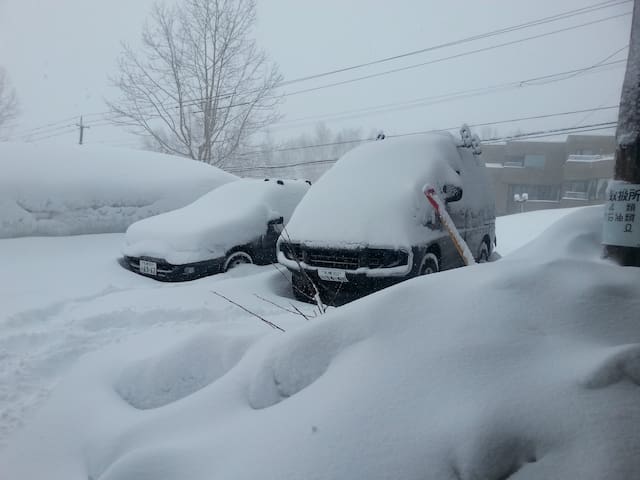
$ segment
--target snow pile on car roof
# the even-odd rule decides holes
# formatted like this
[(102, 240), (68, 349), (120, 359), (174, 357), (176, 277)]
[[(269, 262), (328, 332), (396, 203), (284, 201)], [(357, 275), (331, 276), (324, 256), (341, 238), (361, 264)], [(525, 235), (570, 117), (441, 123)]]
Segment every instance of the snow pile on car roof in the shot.
[(132, 257), (146, 256), (163, 259), (173, 264), (185, 264), (224, 256), (231, 247), (243, 245), (257, 239), (266, 232), (267, 221), (283, 217), (286, 224), (300, 200), (309, 188), (309, 183), (299, 180), (270, 180), (242, 179), (223, 186), (205, 195), (186, 207), (140, 221), (130, 226), (127, 231), (123, 253)]
[[(357, 244), (367, 241), (371, 245), (389, 247), (410, 245), (413, 239), (424, 238), (426, 234), (424, 224), (433, 213), (421, 189), (427, 182), (440, 189), (446, 184), (460, 186), (461, 180), (458, 174), (460, 158), (453, 135), (443, 132), (407, 138), (394, 138), (369, 143), (358, 147), (345, 154), (313, 187), (298, 208), (287, 230), (292, 240), (319, 245), (327, 244), (331, 246)], [(462, 201), (457, 203), (456, 207), (463, 207), (464, 197)]]
[[(10, 478), (47, 478), (119, 480), (145, 478), (205, 480), (210, 478), (249, 479), (349, 478), (358, 479), (499, 479), (510, 478), (616, 480), (635, 478), (640, 470), (640, 402), (640, 324), (637, 317), (640, 301), (637, 268), (621, 268), (601, 259), (602, 208), (589, 208), (571, 214), (543, 234), (541, 238), (500, 261), (413, 279), (332, 311), (294, 331), (274, 333), (255, 343), (229, 371), (227, 362), (211, 375), (193, 374), (194, 366), (178, 363), (200, 357), (193, 349), (208, 349), (203, 343), (182, 340), (170, 348), (157, 348), (142, 336), (128, 345), (85, 357), (73, 375), (64, 380), (36, 419), (0, 455), (1, 470)], [(169, 395), (141, 408), (138, 401), (172, 379), (181, 395)], [(176, 369), (156, 368), (173, 359)], [(139, 350), (143, 349), (149, 358), (141, 363)], [(194, 376), (194, 386), (182, 384)], [(133, 388), (136, 378), (147, 379)]]
[(211, 166), (183, 158), (143, 151), (86, 146), (69, 146), (11, 143), (0, 143), (0, 238), (42, 235), (63, 235), (118, 232), (124, 232), (129, 225), (138, 220), (186, 205), (205, 193), (238, 177)]

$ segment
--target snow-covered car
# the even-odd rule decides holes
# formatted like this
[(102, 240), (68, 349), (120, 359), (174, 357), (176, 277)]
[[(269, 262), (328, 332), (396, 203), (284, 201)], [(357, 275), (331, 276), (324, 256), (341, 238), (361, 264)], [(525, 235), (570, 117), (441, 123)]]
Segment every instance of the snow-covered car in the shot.
[(309, 188), (310, 182), (300, 180), (243, 179), (223, 185), (183, 208), (145, 219), (130, 226), (126, 233), (123, 264), (135, 272), (163, 281), (178, 281), (189, 280), (225, 271), (238, 265), (247, 263), (266, 264), (276, 262), (276, 241), (295, 208)]
[(123, 233), (131, 224), (146, 218), (186, 206), (208, 192), (226, 183), (238, 180), (237, 176), (202, 162), (188, 162), (182, 157), (147, 151), (92, 145), (68, 145), (10, 142), (0, 142), (0, 239), (28, 236), (60, 236), (107, 233)]
[(481, 261), (488, 259), (495, 244), (495, 212), (494, 197), (480, 154), (479, 145), (471, 139), (468, 129), (462, 128), (464, 140), (457, 141), (451, 133), (440, 132), (411, 137), (385, 139), (358, 147), (343, 156), (313, 187), (297, 208), (287, 228), (288, 237), (279, 239), (277, 260), (292, 272), (293, 292), (298, 299), (307, 300), (314, 294), (313, 283), (317, 286), (323, 300), (331, 303), (360, 296), (409, 278), (465, 265), (462, 258), (424, 194), (425, 185), (432, 186), (439, 193), (454, 224), (476, 258)]

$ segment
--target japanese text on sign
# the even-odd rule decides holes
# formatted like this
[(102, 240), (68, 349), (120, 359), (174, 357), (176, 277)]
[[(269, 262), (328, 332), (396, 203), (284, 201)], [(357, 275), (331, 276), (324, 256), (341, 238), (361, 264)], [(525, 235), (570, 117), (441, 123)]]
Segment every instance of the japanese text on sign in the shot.
[(615, 181), (610, 183), (607, 193), (608, 199), (604, 214), (603, 243), (609, 245), (636, 247), (640, 247), (640, 185), (631, 184), (619, 181)]

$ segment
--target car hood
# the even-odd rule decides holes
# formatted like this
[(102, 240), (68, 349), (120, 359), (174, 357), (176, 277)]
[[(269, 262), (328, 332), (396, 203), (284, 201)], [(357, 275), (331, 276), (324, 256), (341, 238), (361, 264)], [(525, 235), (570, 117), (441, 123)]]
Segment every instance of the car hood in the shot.
[[(345, 155), (313, 187), (297, 208), (287, 228), (290, 240), (308, 245), (352, 248), (366, 245), (390, 248), (407, 247), (441, 234), (428, 228), (426, 224), (433, 219), (434, 212), (423, 193), (424, 184), (430, 184), (440, 191), (445, 184), (461, 186), (462, 182), (457, 170), (456, 161), (460, 158), (453, 138), (447, 134), (436, 134), (425, 138), (397, 141), (390, 139), (362, 146)], [(454, 209), (465, 208), (464, 199), (449, 206)]]
[(295, 207), (308, 188), (305, 182), (289, 182), (285, 185), (257, 180), (244, 179), (223, 186), (205, 195), (193, 203), (183, 208), (145, 219), (130, 226), (126, 233), (123, 251), (124, 255), (136, 257), (145, 256), (164, 259), (173, 264), (185, 264), (222, 257), (233, 247), (247, 244), (255, 240), (265, 233), (268, 221), (280, 217), (287, 221)]

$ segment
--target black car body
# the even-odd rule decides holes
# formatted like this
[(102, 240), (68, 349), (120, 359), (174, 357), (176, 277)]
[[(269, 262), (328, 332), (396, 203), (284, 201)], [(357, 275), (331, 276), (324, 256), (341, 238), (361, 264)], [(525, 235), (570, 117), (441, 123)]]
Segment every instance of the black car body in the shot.
[(488, 259), (495, 244), (495, 209), (492, 189), (477, 147), (459, 144), (451, 134), (436, 133), (419, 138), (387, 139), (356, 148), (339, 160), (314, 186), (298, 207), (287, 228), (289, 237), (279, 239), (277, 260), (291, 271), (294, 295), (301, 300), (311, 300), (317, 287), (324, 303), (338, 304), (419, 275), (464, 266), (464, 261), (424, 195), (424, 185), (433, 185), (446, 203), (446, 208), (453, 222), (476, 258), (480, 260)]
[(284, 225), (290, 217), (295, 207), (309, 188), (310, 182), (294, 180), (271, 180), (241, 179), (218, 188), (184, 208), (146, 219), (131, 226), (127, 231), (122, 264), (133, 271), (163, 281), (181, 281), (190, 280), (226, 271), (242, 263), (268, 264), (276, 261), (276, 243)]

